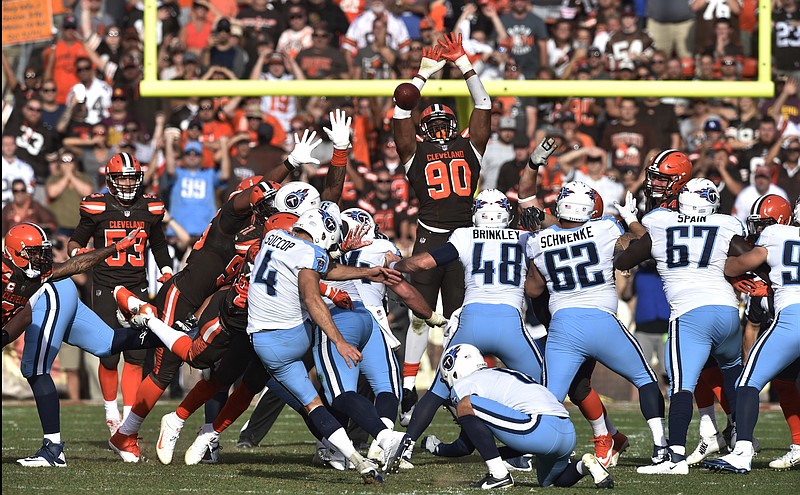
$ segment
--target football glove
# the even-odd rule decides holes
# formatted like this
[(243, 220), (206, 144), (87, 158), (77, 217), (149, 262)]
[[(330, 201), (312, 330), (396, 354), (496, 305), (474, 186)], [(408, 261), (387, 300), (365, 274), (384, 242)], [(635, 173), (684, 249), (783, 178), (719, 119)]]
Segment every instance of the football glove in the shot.
[(533, 232), (539, 229), (545, 219), (545, 215), (543, 211), (534, 206), (523, 209), (520, 218), (520, 224), (522, 228), (528, 231)]

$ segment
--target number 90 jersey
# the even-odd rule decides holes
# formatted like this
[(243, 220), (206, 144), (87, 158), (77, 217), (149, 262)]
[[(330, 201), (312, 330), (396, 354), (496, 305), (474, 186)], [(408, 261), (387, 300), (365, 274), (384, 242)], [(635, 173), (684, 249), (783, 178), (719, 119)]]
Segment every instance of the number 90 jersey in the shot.
[(323, 274), (327, 272), (329, 267), (329, 259), (327, 253), (320, 247), (293, 236), (285, 231), (276, 229), (268, 233), (264, 239), (255, 261), (248, 291), (248, 319), (247, 332), (251, 334), (266, 330), (276, 330), (293, 328), (303, 323), (308, 316), (302, 304), (298, 281), (298, 275), (301, 269), (311, 269)]
[(650, 235), (652, 243), (651, 254), (656, 261), (659, 274), (663, 281), (666, 297), (670, 304), (672, 320), (697, 307), (715, 305), (739, 307), (733, 288), (724, 276), (724, 268), (732, 238), (737, 235), (744, 237), (745, 231), (741, 222), (734, 217), (722, 214), (714, 214), (706, 216), (688, 216), (675, 211), (660, 208), (647, 213), (641, 221)]
[(618, 306), (618, 299), (615, 283), (613, 263), (614, 250), (618, 238), (624, 234), (623, 228), (612, 216), (589, 221), (576, 228), (565, 229), (555, 225), (543, 230), (528, 240), (527, 254), (546, 281), (550, 293), (549, 308), (550, 312), (554, 317), (558, 310), (565, 308), (594, 308), (615, 314)]
[(775, 314), (779, 313), (788, 306), (800, 304), (800, 227), (777, 224), (764, 228), (756, 242), (756, 246), (762, 246), (768, 250), (767, 262), (770, 267), (769, 277), (774, 291), (774, 300)]
[(468, 129), (445, 145), (418, 140), (415, 154), (405, 165), (407, 177), (419, 202), (418, 218), (424, 225), (449, 231), (472, 224), (472, 211), (473, 199), (480, 175), (480, 164), (482, 157), (472, 145), (468, 137)]
[(470, 227), (456, 229), (447, 241), (456, 248), (465, 273), (465, 292), (464, 305), (472, 303), (497, 304), (505, 304), (520, 309), (524, 306), (524, 284), (527, 274), (527, 265), (525, 257), (526, 242), (530, 234), (520, 230), (501, 228)]

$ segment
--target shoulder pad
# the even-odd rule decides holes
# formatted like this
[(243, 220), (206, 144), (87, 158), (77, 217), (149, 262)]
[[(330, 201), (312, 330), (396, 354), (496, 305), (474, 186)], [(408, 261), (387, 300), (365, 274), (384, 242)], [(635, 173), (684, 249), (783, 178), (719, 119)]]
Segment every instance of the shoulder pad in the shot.
[(145, 198), (149, 200), (147, 204), (149, 213), (158, 216), (163, 215), (165, 211), (165, 206), (163, 202), (157, 197), (153, 196), (152, 198)]
[(460, 136), (464, 138), (469, 138), (470, 136), (470, 131), (468, 127), (467, 126), (460, 134)]
[(100, 193), (94, 193), (84, 198), (81, 202), (80, 206), (81, 212), (88, 214), (99, 214), (105, 212), (107, 205), (105, 195)]

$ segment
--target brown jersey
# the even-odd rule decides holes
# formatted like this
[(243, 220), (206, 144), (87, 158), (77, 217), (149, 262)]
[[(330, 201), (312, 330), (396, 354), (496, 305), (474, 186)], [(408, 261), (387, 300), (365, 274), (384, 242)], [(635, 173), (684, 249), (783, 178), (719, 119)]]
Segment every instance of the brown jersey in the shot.
[(476, 191), (480, 174), (481, 157), (470, 142), (467, 129), (458, 136), (446, 144), (442, 145), (418, 139), (416, 152), (407, 168), (406, 173), (412, 188), (419, 202), (418, 218), (420, 222), (427, 226), (440, 229), (451, 230), (472, 225), (472, 213), (473, 197)]
[(4, 256), (2, 262), (2, 287), (3, 291), (2, 302), (2, 325), (4, 326), (9, 320), (23, 309), (30, 301), (32, 306), (36, 302), (30, 300), (43, 285), (44, 281), (39, 277), (32, 279), (28, 278), (23, 271)]
[(230, 331), (246, 332), (248, 311), (247, 302), (247, 296), (249, 288), (249, 281), (256, 257), (260, 249), (262, 240), (265, 232), (263, 226), (251, 225), (238, 233), (235, 239), (235, 244), (237, 252), (242, 258), (241, 266), (233, 281), (231, 289), (227, 293), (225, 300), (220, 305), (219, 318), (224, 327)]
[(629, 60), (637, 56), (644, 55), (649, 59), (654, 50), (653, 40), (647, 33), (637, 30), (632, 33), (625, 33), (621, 30), (617, 30), (609, 39), (606, 46), (606, 54), (612, 57), (617, 65), (624, 60)]
[(92, 238), (95, 248), (107, 247), (121, 240), (136, 228), (141, 228), (134, 245), (124, 252), (120, 252), (107, 258), (93, 269), (93, 280), (95, 284), (110, 287), (121, 285), (128, 287), (138, 286), (147, 283), (145, 260), (145, 247), (148, 242), (159, 267), (172, 266), (172, 260), (168, 252), (166, 240), (162, 225), (165, 204), (157, 196), (146, 194), (139, 196), (130, 205), (122, 204), (111, 193), (95, 193), (83, 198), (80, 207), (80, 222), (70, 239), (85, 247)]

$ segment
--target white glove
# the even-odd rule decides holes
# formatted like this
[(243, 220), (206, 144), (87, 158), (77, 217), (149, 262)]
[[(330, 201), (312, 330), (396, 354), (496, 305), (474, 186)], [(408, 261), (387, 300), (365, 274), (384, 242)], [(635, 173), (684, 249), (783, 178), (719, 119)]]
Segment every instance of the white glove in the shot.
[(124, 315), (121, 310), (117, 309), (116, 312), (117, 321), (122, 328), (131, 328), (131, 323), (127, 320), (126, 320)]
[(424, 320), (427, 325), (431, 327), (444, 326), (448, 321), (440, 314), (434, 311), (430, 317)]
[(337, 109), (329, 113), (331, 124), (331, 128), (325, 127), (323, 129), (333, 144), (334, 148), (342, 150), (342, 149), (346, 149), (350, 146), (350, 142), (352, 117), (347, 117), (345, 112), (341, 109)]
[[(441, 57), (441, 48), (437, 46), (430, 48), (431, 51), (425, 50), (423, 52), (423, 56), (421, 59), (420, 66), (418, 73), (426, 79), (430, 79), (432, 75), (438, 72), (446, 65), (447, 59)], [(425, 56), (430, 53), (438, 57), (438, 60)]]
[(534, 166), (530, 168), (537, 168), (546, 165), (549, 158), (554, 152), (557, 146), (554, 138), (550, 137), (545, 137), (537, 146), (534, 150), (530, 158), (530, 162)]
[(289, 161), (295, 168), (303, 164), (313, 164), (317, 165), (321, 162), (318, 159), (311, 156), (312, 151), (322, 143), (322, 139), (315, 141), (316, 131), (311, 131), (309, 135), (309, 129), (305, 129), (301, 139), (296, 132), (294, 135), (295, 146), (288, 158)]
[(430, 454), (435, 454), (438, 447), (442, 442), (434, 435), (428, 435), (422, 438), (422, 445)]
[(155, 317), (151, 314), (147, 313), (141, 313), (134, 315), (131, 319), (131, 323), (134, 328), (148, 328), (149, 319)]
[(628, 191), (625, 197), (625, 203), (621, 205), (617, 200), (613, 202), (614, 207), (618, 210), (621, 218), (629, 225), (638, 221), (637, 213), (638, 209), (632, 193)]

